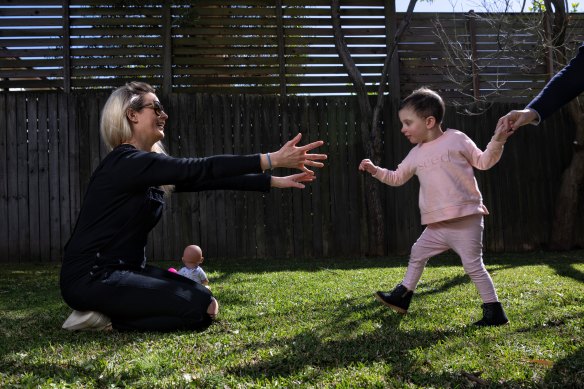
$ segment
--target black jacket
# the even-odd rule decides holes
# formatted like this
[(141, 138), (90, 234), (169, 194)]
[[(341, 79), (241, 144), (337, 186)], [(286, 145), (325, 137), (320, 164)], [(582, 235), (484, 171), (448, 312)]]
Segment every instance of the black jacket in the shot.
[(557, 73), (534, 99), (526, 106), (538, 112), (542, 121), (558, 109), (576, 97), (584, 91), (584, 44), (579, 49), (577, 55), (571, 60), (569, 64)]
[(164, 204), (164, 192), (158, 188), (162, 185), (174, 185), (177, 192), (185, 191), (189, 192), (216, 189), (270, 191), (270, 175), (260, 173), (260, 154), (244, 156), (223, 155), (204, 158), (176, 158), (160, 154), (138, 150), (130, 145), (120, 145), (107, 155), (92, 175), (75, 228), (69, 241), (65, 247), (61, 276), (61, 282), (72, 281), (85, 274), (95, 265), (104, 265), (122, 262), (129, 266), (143, 266), (145, 259), (144, 253), (148, 234), (160, 219)]

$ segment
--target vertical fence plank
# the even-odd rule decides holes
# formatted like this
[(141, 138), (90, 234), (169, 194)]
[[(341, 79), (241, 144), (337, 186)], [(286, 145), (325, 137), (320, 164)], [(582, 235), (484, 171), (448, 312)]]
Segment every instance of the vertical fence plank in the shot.
[(6, 177), (7, 187), (8, 201), (7, 205), (8, 209), (8, 261), (19, 261), (21, 255), (19, 241), (19, 237), (24, 226), (21, 226), (19, 218), (18, 202), (18, 158), (19, 144), (17, 122), (17, 95), (8, 93), (6, 101), (7, 105), (6, 110), (7, 145), (6, 156), (7, 165), (6, 163), (7, 173)]
[(17, 98), (16, 114), (17, 146), (17, 174), (19, 229), (18, 241), (19, 243), (19, 260), (25, 262), (31, 261), (30, 240), (29, 200), (28, 185), (28, 148), (27, 117), (27, 102), (29, 97), (25, 95), (19, 95)]
[[(261, 258), (265, 258), (267, 252), (266, 247), (268, 243), (266, 240), (265, 225), (265, 203), (263, 200), (265, 194), (253, 193), (253, 198), (255, 225), (255, 233), (256, 255)], [(253, 125), (253, 153), (262, 153), (262, 138), (261, 136), (263, 120), (264, 115), (263, 96), (252, 96), (253, 103), (251, 105), (253, 111), (252, 115)]]
[(276, 14), (276, 25), (278, 44), (278, 56), (279, 74), (280, 96), (285, 96), (287, 92), (286, 71), (286, 55), (285, 37), (283, 23), (283, 0), (276, 0), (275, 10)]
[(38, 94), (38, 120), (37, 131), (38, 153), (38, 179), (39, 201), (39, 259), (43, 262), (50, 261), (50, 250), (45, 249), (51, 245), (51, 228), (46, 227), (51, 225), (50, 220), (50, 208), (51, 202), (49, 180), (49, 162), (48, 111), (48, 100), (53, 97), (47, 93)]
[(357, 160), (358, 146), (358, 139), (360, 139), (360, 134), (358, 134), (359, 125), (355, 107), (351, 105), (352, 100), (347, 100), (347, 136), (346, 140), (347, 154), (347, 167), (346, 171), (347, 179), (348, 206), (349, 214), (348, 222), (349, 244), (348, 252), (352, 256), (360, 254), (360, 238), (361, 234), (360, 229), (360, 203), (358, 185), (358, 165), (360, 161)]
[[(61, 221), (64, 215), (61, 214), (60, 200), (61, 192), (60, 182), (59, 182), (62, 171), (59, 164), (60, 147), (59, 142), (59, 119), (60, 115), (59, 106), (59, 94), (51, 94), (47, 101), (48, 125), (48, 168), (47, 166), (49, 190), (48, 192), (49, 200), (48, 209), (50, 230), (50, 241), (49, 246), (44, 248), (49, 254), (50, 261), (57, 262), (60, 260), (61, 244)], [(66, 154), (66, 149), (60, 151)]]
[(85, 124), (84, 123), (87, 139), (88, 137), (89, 156), (90, 156), (88, 168), (88, 174), (84, 181), (86, 189), (89, 182), (89, 179), (93, 173), (93, 172), (99, 165), (101, 161), (102, 140), (100, 134), (100, 108), (103, 101), (102, 96), (99, 95), (91, 101), (87, 100), (87, 118)]
[[(303, 239), (304, 243), (302, 253), (302, 257), (309, 257), (313, 255), (314, 238), (314, 234), (313, 230), (315, 226), (312, 222), (313, 207), (312, 198), (312, 187), (309, 184), (305, 189), (299, 192), (301, 199), (302, 206), (301, 221), (302, 227), (301, 231), (304, 235)], [(310, 106), (309, 104), (309, 100), (306, 96), (300, 97), (299, 112), (299, 129), (303, 136), (301, 145), (317, 140), (314, 134), (314, 129), (310, 128), (309, 115)]]
[[(205, 155), (197, 152), (197, 146), (199, 143), (203, 144), (203, 139), (197, 137), (198, 134), (194, 128), (197, 124), (197, 118), (202, 114), (197, 109), (195, 102), (188, 94), (181, 94), (180, 105), (181, 108), (180, 113), (185, 112), (185, 119), (180, 126), (180, 132), (181, 155), (185, 157), (205, 157)], [(182, 196), (183, 202), (180, 206), (179, 215), (187, 215), (186, 220), (184, 220), (182, 236), (183, 242), (176, 248), (178, 254), (182, 254), (182, 248), (188, 244), (192, 243), (200, 245), (201, 239), (201, 230), (205, 228), (201, 223), (201, 216), (199, 208), (199, 197), (204, 195), (204, 193), (189, 193)], [(182, 209), (183, 206), (187, 208)]]
[(9, 159), (7, 151), (8, 138), (7, 127), (7, 105), (6, 103), (7, 95), (3, 93), (0, 93), (0, 178), (0, 205), (0, 222), (3, 226), (0, 230), (0, 252), (5, 253), (5, 255), (0, 255), (0, 262), (5, 262), (10, 260), (9, 251), (9, 247), (8, 232), (10, 228), (10, 224), (8, 214), (8, 205), (9, 201), (8, 188), (8, 169)]
[(339, 133), (341, 130), (341, 123), (339, 123), (338, 110), (339, 98), (329, 100), (327, 112), (327, 122), (329, 126), (329, 141), (330, 145), (329, 152), (330, 176), (329, 183), (329, 192), (330, 196), (329, 200), (331, 212), (330, 218), (331, 228), (331, 232), (330, 236), (332, 241), (331, 252), (332, 256), (342, 255), (342, 249), (341, 245), (342, 235), (342, 225), (339, 220), (342, 212), (342, 206), (339, 210), (339, 203), (338, 182), (339, 178), (342, 173), (342, 169), (340, 161), (340, 154), (338, 149), (339, 145)]
[[(396, 156), (397, 146), (399, 138), (394, 138), (395, 130), (395, 119), (398, 113), (394, 111), (392, 103), (392, 96), (389, 96), (385, 103), (385, 108), (383, 112), (381, 136), (383, 140), (384, 148), (384, 154), (381, 161), (381, 166), (390, 169), (395, 169), (396, 165), (394, 161), (400, 156)], [(382, 197), (382, 204), (384, 204), (385, 228), (385, 235), (387, 243), (387, 247), (395, 247), (395, 243), (400, 232), (396, 227), (396, 211), (400, 205), (396, 203), (396, 192), (380, 186)], [(361, 220), (363, 231), (361, 238), (362, 247), (366, 248), (368, 244), (368, 236), (370, 227), (367, 218), (365, 184), (362, 182), (361, 193), (361, 206), (364, 211)], [(363, 173), (360, 180), (361, 182), (372, 177), (367, 173)], [(364, 153), (367, 146), (363, 144)], [(370, 156), (364, 154), (364, 158), (369, 158)]]
[[(308, 222), (311, 228), (312, 234), (312, 246), (309, 255), (315, 257), (323, 257), (323, 227), (322, 212), (323, 210), (321, 188), (322, 171), (328, 167), (326, 166), (322, 169), (314, 168), (316, 179), (313, 183), (307, 184), (305, 190), (310, 190), (311, 210), (311, 214), (309, 215)], [(307, 117), (311, 141), (322, 140), (321, 127), (318, 118), (318, 111), (321, 107), (319, 106), (320, 101), (316, 99), (307, 99), (307, 106), (308, 110)], [(322, 146), (312, 152), (322, 153)]]
[[(89, 102), (87, 94), (79, 97), (79, 104), (76, 110), (76, 121), (75, 125), (77, 138), (77, 142), (70, 142), (71, 149), (76, 149), (78, 154), (78, 164), (79, 174), (77, 177), (79, 181), (80, 193), (84, 194), (86, 192), (87, 186), (91, 172), (91, 158), (92, 160), (90, 141), (91, 143), (91, 138), (90, 129), (93, 128), (89, 125), (91, 105), (93, 105), (93, 101)], [(78, 211), (80, 210), (81, 202), (80, 200)]]
[[(224, 251), (223, 255), (227, 258), (235, 258), (237, 255), (237, 231), (235, 205), (236, 201), (236, 195), (235, 191), (229, 191), (225, 193), (224, 210), (224, 219), (223, 223), (225, 227), (225, 235), (226, 241), (223, 249)], [(234, 148), (234, 143), (238, 141), (234, 139), (233, 95), (222, 95), (220, 107), (223, 120), (223, 135), (224, 146), (223, 151), (227, 154), (236, 154)]]
[[(245, 228), (242, 242), (244, 245), (243, 247), (244, 257), (256, 257), (255, 221), (255, 210), (253, 206), (253, 193), (246, 192), (243, 194), (244, 200), (244, 204), (242, 208)], [(253, 130), (252, 121), (252, 109), (254, 101), (252, 100), (250, 96), (245, 95), (241, 96), (242, 102), (241, 109), (243, 140), (243, 145), (242, 149), (245, 154), (252, 153), (253, 151), (252, 134)]]
[[(282, 246), (284, 238), (283, 231), (280, 224), (282, 211), (281, 206), (281, 198), (282, 192), (291, 190), (272, 189), (269, 194), (263, 195), (264, 213), (265, 248), (267, 256), (272, 257), (282, 256)], [(263, 112), (261, 131), (261, 150), (265, 153), (273, 151), (278, 149), (280, 136), (278, 112), (279, 99), (275, 98), (262, 98)], [(280, 175), (277, 170), (273, 175)], [(268, 171), (267, 173), (273, 173)]]
[[(202, 245), (198, 236), (199, 228), (193, 226), (198, 223), (198, 215), (193, 214), (197, 194), (187, 193), (177, 193), (170, 196), (171, 205), (168, 214), (173, 216), (166, 219), (165, 228), (163, 234), (167, 243), (163, 255), (165, 260), (173, 260), (176, 266), (182, 266), (180, 260), (185, 247), (192, 244)], [(168, 140), (174, 157), (195, 157), (193, 139), (195, 134), (191, 134), (194, 124), (195, 109), (194, 104), (185, 94), (172, 94), (169, 103), (173, 113), (172, 127), (169, 129)], [(180, 116), (180, 120), (176, 119)]]
[(71, 57), (70, 52), (71, 48), (70, 35), (70, 17), (69, 0), (62, 0), (63, 18), (62, 16), (63, 24), (63, 29), (62, 42), (61, 46), (63, 51), (63, 90), (65, 93), (69, 93), (71, 88)]
[[(238, 140), (235, 151), (239, 154), (246, 154), (251, 152), (251, 142), (249, 136), (249, 110), (246, 109), (247, 105), (247, 97), (239, 94), (234, 102), (234, 110), (236, 114), (234, 123), (234, 127), (239, 134)], [(240, 251), (240, 257), (253, 257), (251, 247), (252, 244), (250, 230), (251, 222), (248, 216), (248, 203), (249, 193), (245, 192), (238, 193), (237, 218), (240, 229), (237, 240)]]
[(331, 127), (328, 121), (328, 113), (330, 100), (323, 97), (317, 98), (317, 118), (319, 125), (319, 131), (320, 137), (324, 142), (323, 146), (319, 149), (319, 153), (327, 154), (328, 158), (325, 162), (325, 166), (320, 173), (318, 185), (320, 192), (320, 197), (319, 201), (321, 205), (319, 216), (321, 219), (322, 238), (323, 242), (322, 251), (322, 255), (330, 258), (333, 254), (333, 248), (335, 244), (333, 236), (331, 213), (331, 197), (330, 184), (332, 173), (334, 166), (331, 162), (332, 147), (331, 144)]
[[(234, 223), (234, 249), (236, 258), (245, 257), (245, 237), (246, 225), (245, 227), (246, 220), (244, 208), (245, 206), (245, 192), (234, 192), (233, 196), (234, 208)], [(230, 108), (232, 115), (233, 153), (236, 154), (243, 154), (243, 150), (242, 146), (243, 142), (243, 138), (241, 110), (241, 105), (242, 99), (241, 95), (233, 95), (231, 98), (231, 104)]]
[[(226, 198), (227, 194), (225, 190), (218, 190), (211, 194), (215, 202), (215, 206), (213, 210), (213, 219), (215, 220), (216, 228), (217, 256), (221, 258), (227, 258), (227, 253), (226, 247), (227, 243), (227, 226), (225, 220), (226, 215), (225, 206)], [(213, 137), (213, 155), (225, 154), (224, 142), (225, 126), (227, 121), (223, 112), (223, 108), (225, 100), (222, 96), (214, 94), (211, 99), (211, 105), (210, 110), (212, 113), (211, 134)]]
[(28, 169), (27, 173), (28, 185), (28, 225), (30, 242), (29, 247), (30, 251), (28, 255), (30, 261), (40, 261), (40, 221), (39, 217), (40, 213), (39, 194), (39, 153), (38, 130), (38, 95), (34, 94), (27, 99), (26, 120), (26, 129), (28, 137), (27, 150), (27, 165)]
[(73, 162), (73, 157), (70, 146), (70, 137), (74, 130), (72, 117), (76, 108), (72, 106), (74, 99), (66, 94), (59, 94), (58, 103), (58, 155), (59, 173), (58, 177), (59, 185), (59, 204), (60, 226), (61, 241), (60, 248), (63, 249), (71, 234), (75, 220), (72, 210), (75, 205), (72, 199), (72, 193), (76, 189), (71, 178), (73, 173), (71, 166)]
[[(303, 249), (309, 242), (305, 241), (306, 237), (304, 233), (303, 234), (304, 228), (302, 218), (303, 210), (302, 205), (302, 194), (300, 193), (292, 192), (292, 199), (291, 208), (293, 212), (291, 216), (292, 233), (294, 237), (293, 246), (295, 257), (301, 257), (305, 254)], [(300, 119), (300, 112), (301, 98), (295, 97), (292, 101), (289, 107), (289, 115), (291, 128), (293, 136), (302, 131)]]
[(338, 206), (339, 216), (337, 219), (339, 223), (337, 227), (341, 232), (341, 247), (345, 256), (350, 252), (351, 229), (350, 226), (350, 210), (349, 197), (348, 176), (349, 174), (347, 142), (348, 122), (348, 102), (346, 98), (343, 98), (339, 106), (338, 119), (339, 126), (338, 145), (339, 160), (341, 171), (337, 179), (335, 188), (339, 192), (338, 197)]
[[(279, 236), (282, 241), (280, 246), (278, 255), (288, 258), (294, 257), (294, 248), (295, 244), (293, 232), (293, 223), (292, 212), (294, 191), (286, 190), (281, 190), (276, 195), (280, 204), (279, 209), (274, 210), (277, 216), (278, 222)], [(291, 119), (290, 114), (290, 106), (293, 99), (280, 97), (279, 102), (279, 143), (277, 148), (289, 141), (297, 132)], [(287, 169), (280, 169), (275, 173), (278, 175), (286, 175), (290, 171)]]
[(71, 95), (67, 104), (73, 104), (68, 111), (68, 116), (69, 122), (68, 127), (69, 163), (69, 180), (71, 215), (72, 224), (70, 229), (73, 229), (77, 219), (81, 206), (81, 199), (84, 194), (84, 187), (81, 182), (86, 173), (81, 167), (81, 157), (82, 155), (80, 141), (84, 136), (82, 128), (83, 126), (78, 117), (83, 108), (83, 97), (76, 95)]
[[(201, 228), (205, 249), (213, 256), (217, 256), (216, 237), (216, 224), (213, 218), (213, 211), (215, 203), (212, 194), (208, 192), (203, 192), (201, 198), (201, 213), (202, 217)], [(204, 147), (203, 156), (209, 156), (213, 154), (213, 139), (211, 126), (212, 122), (212, 109), (209, 94), (203, 94), (203, 98), (201, 101), (201, 109), (196, 110), (202, 114), (202, 135), (200, 138)]]

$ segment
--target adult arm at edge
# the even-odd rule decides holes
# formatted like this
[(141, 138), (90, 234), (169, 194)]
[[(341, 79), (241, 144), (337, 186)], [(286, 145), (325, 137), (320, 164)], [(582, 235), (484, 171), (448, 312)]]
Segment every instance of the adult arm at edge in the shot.
[(535, 111), (539, 116), (539, 120), (535, 124), (546, 119), (550, 115), (584, 91), (584, 43), (579, 49), (577, 55), (561, 70), (553, 77), (541, 91), (526, 107)]

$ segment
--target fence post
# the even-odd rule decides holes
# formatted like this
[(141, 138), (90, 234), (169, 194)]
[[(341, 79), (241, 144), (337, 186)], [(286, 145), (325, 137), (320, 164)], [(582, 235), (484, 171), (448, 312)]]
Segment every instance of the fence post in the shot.
[(71, 87), (71, 79), (70, 56), (70, 21), (69, 4), (69, 0), (63, 0), (63, 36), (62, 40), (63, 46), (63, 91), (66, 93), (70, 93)]
[(548, 80), (552, 78), (554, 74), (554, 65), (553, 44), (552, 40), (553, 40), (551, 29), (552, 29), (549, 13), (547, 10), (543, 14), (544, 40), (545, 53), (545, 57), (547, 77)]
[(285, 44), (283, 24), (283, 9), (282, 0), (277, 0), (276, 5), (277, 28), (278, 44), (278, 55), (279, 69), (280, 91), (281, 96), (286, 96), (287, 92), (286, 78), (285, 69)]
[(162, 22), (163, 34), (162, 36), (163, 40), (163, 80), (162, 91), (165, 96), (169, 96), (172, 91), (173, 84), (172, 79), (172, 24), (171, 5), (169, 0), (165, 0), (163, 6), (163, 18)]
[(473, 96), (475, 100), (478, 100), (480, 96), (480, 89), (479, 70), (477, 64), (478, 57), (477, 50), (475, 23), (476, 16), (474, 10), (470, 10), (465, 16), (467, 21), (467, 30), (469, 34), (469, 39), (471, 47), (471, 58), (472, 74)]
[[(396, 43), (394, 54), (391, 59), (390, 68), (389, 87), (390, 101), (397, 102), (401, 101), (400, 88), (400, 79), (399, 56), (399, 51)], [(385, 7), (385, 22), (386, 40), (385, 38), (386, 47), (389, 48), (393, 42), (396, 33), (397, 17), (395, 7), (395, 2), (386, 2)]]

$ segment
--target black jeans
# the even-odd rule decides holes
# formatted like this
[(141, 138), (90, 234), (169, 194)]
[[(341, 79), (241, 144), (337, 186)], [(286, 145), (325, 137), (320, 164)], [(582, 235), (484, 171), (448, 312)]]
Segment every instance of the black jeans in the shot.
[(163, 331), (186, 330), (203, 330), (211, 324), (211, 317), (206, 313), (212, 297), (211, 292), (203, 286), (183, 276), (152, 266), (147, 265), (143, 268), (119, 267), (104, 267), (96, 269), (74, 282), (61, 288), (65, 302), (74, 309), (82, 311), (90, 310), (100, 312), (110, 317), (114, 329), (124, 331)]

